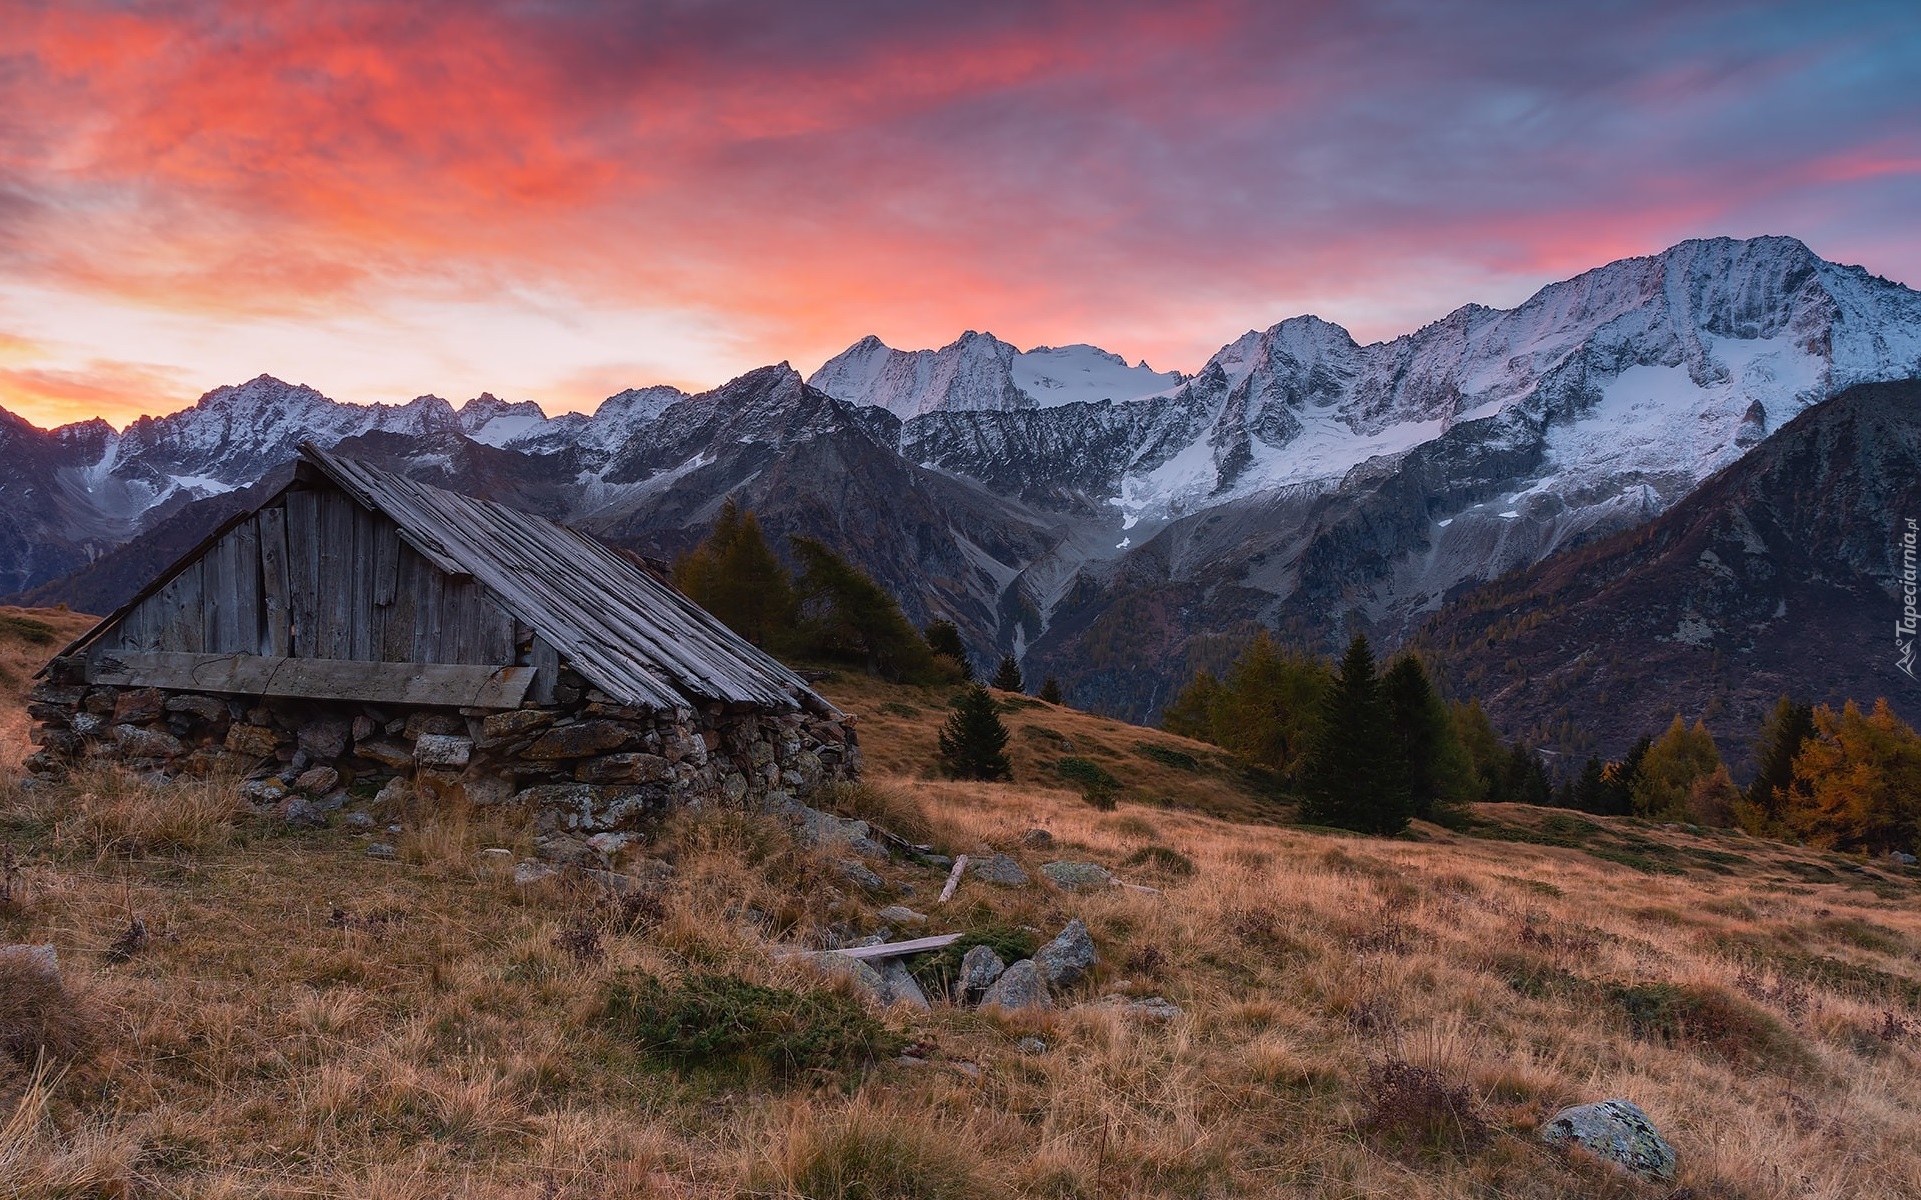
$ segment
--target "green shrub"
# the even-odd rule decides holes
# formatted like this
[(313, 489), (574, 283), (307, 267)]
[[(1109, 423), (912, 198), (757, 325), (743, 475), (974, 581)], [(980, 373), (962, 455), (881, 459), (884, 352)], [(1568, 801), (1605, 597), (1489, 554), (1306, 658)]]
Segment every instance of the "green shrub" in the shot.
[(1802, 1069), (1812, 1063), (1805, 1049), (1782, 1024), (1771, 1015), (1721, 989), (1705, 985), (1664, 983), (1604, 984), (1604, 993), (1624, 1014), (1631, 1030), (1639, 1037), (1673, 1044), (1703, 1046), (1735, 1064), (1763, 1065), (1787, 1072)]
[(624, 978), (611, 983), (603, 1012), (605, 1018), (637, 1042), (647, 1054), (678, 1069), (762, 1065), (778, 1078), (860, 1067), (876, 1059), (897, 1054), (902, 1040), (872, 1017), (857, 1001), (833, 991), (799, 992), (764, 986), (727, 974), (700, 972), (681, 977), (670, 985), (650, 976)]
[(1166, 766), (1188, 771), (1199, 771), (1200, 763), (1194, 756), (1172, 748), (1148, 742), (1138, 742), (1135, 746), (1136, 751), (1143, 756)]
[(49, 645), (56, 639), (57, 631), (53, 626), (31, 618), (9, 615), (0, 615), (0, 638), (21, 642), (32, 645)]

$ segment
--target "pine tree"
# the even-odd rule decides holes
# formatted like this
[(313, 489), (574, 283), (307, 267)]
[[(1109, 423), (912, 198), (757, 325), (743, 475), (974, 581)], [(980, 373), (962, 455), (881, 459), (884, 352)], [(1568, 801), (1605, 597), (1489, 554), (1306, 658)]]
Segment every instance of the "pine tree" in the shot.
[(982, 685), (974, 682), (963, 692), (938, 738), (939, 754), (948, 772), (956, 778), (983, 780), (1011, 778), (1011, 765), (1004, 751), (1009, 734), (1000, 719), (998, 704)]
[(896, 681), (922, 683), (938, 681), (945, 674), (924, 638), (907, 621), (896, 600), (875, 581), (816, 539), (794, 534), (789, 540), (803, 568), (797, 583), (800, 631), (810, 652), (823, 657), (861, 663), (869, 673)]
[(957, 626), (950, 620), (939, 618), (930, 623), (924, 632), (924, 638), (932, 652), (957, 664), (963, 681), (971, 682), (975, 677)]
[(1057, 678), (1052, 675), (1047, 675), (1044, 679), (1038, 693), (1038, 698), (1046, 703), (1059, 706), (1064, 703), (1062, 688)]
[(998, 690), (1012, 692), (1022, 692), (1025, 687), (1018, 661), (1012, 655), (1004, 655), (1000, 661), (991, 686)]
[(1424, 820), (1433, 817), (1441, 808), (1465, 801), (1471, 794), (1472, 767), (1456, 733), (1448, 709), (1434, 689), (1418, 657), (1405, 653), (1391, 665), (1381, 680), (1381, 695), (1407, 767), (1413, 815)]
[(1783, 694), (1758, 731), (1754, 751), (1759, 766), (1756, 776), (1744, 793), (1743, 804), (1738, 810), (1743, 826), (1753, 833), (1767, 834), (1782, 832), (1784, 815), (1793, 781), (1793, 763), (1806, 741), (1815, 735), (1812, 706), (1795, 703)]
[(1608, 813), (1611, 798), (1606, 776), (1606, 764), (1597, 756), (1590, 755), (1585, 763), (1582, 772), (1572, 785), (1570, 808), (1598, 815)]
[(1323, 706), (1320, 731), (1302, 769), (1303, 797), (1300, 816), (1305, 821), (1371, 833), (1394, 834), (1405, 829), (1412, 814), (1412, 797), (1406, 764), (1376, 678), (1374, 659), (1364, 634), (1354, 636)]

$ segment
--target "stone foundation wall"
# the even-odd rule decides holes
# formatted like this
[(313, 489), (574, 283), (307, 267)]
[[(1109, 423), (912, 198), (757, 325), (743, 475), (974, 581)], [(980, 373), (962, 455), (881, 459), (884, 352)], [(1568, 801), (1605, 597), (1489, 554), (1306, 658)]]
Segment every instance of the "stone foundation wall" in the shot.
[(58, 658), (31, 697), (37, 749), (25, 765), (39, 777), (60, 777), (77, 764), (115, 764), (165, 777), (230, 773), (246, 778), (242, 791), (258, 805), (305, 806), (320, 814), (404, 779), (428, 800), (522, 806), (533, 813), (539, 832), (585, 834), (637, 828), (674, 806), (704, 804), (759, 808), (784, 795), (801, 800), (823, 785), (858, 778), (860, 754), (852, 720), (814, 711), (780, 714), (718, 703), (665, 711), (620, 705), (576, 678), (558, 693), (578, 697), (570, 704), (502, 711), (418, 708), (88, 685), (78, 661)]

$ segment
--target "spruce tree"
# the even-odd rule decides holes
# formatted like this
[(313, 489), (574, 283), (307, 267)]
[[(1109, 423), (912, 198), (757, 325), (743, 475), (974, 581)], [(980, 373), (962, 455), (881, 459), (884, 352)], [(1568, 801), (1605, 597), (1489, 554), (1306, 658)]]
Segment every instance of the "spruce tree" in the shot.
[(960, 668), (962, 681), (972, 682), (975, 677), (957, 626), (950, 620), (938, 617), (927, 626), (923, 636), (931, 651), (936, 655), (952, 660)]
[(1374, 658), (1364, 635), (1354, 636), (1324, 703), (1319, 733), (1302, 769), (1303, 794), (1301, 820), (1369, 833), (1394, 834), (1405, 829), (1412, 814), (1412, 797), (1405, 760), (1375, 674)]
[(1051, 674), (1044, 678), (1037, 697), (1044, 702), (1057, 706), (1064, 703), (1062, 688), (1057, 678)]
[(1652, 737), (1643, 733), (1623, 759), (1607, 763), (1603, 770), (1604, 792), (1604, 807), (1594, 810), (1601, 815), (1630, 815), (1633, 811), (1633, 791), (1640, 778), (1642, 765), (1652, 744)]
[(1407, 767), (1413, 816), (1430, 819), (1442, 808), (1468, 799), (1471, 791), (1472, 767), (1456, 733), (1449, 711), (1434, 689), (1418, 657), (1405, 653), (1391, 665), (1381, 680), (1382, 697)]
[(962, 694), (938, 738), (940, 758), (950, 774), (956, 778), (982, 780), (1006, 779), (1011, 777), (1011, 765), (1004, 751), (1009, 734), (1000, 719), (998, 704), (982, 685), (973, 682)]
[(1748, 809), (1747, 822), (1760, 826), (1750, 832), (1767, 832), (1778, 828), (1785, 812), (1793, 777), (1793, 763), (1806, 741), (1816, 735), (1812, 706), (1795, 703), (1783, 694), (1760, 728), (1754, 748), (1759, 770), (1743, 796)]
[(1012, 692), (1024, 692), (1024, 680), (1017, 660), (1012, 655), (1003, 655), (992, 682), (992, 687), (998, 690)]

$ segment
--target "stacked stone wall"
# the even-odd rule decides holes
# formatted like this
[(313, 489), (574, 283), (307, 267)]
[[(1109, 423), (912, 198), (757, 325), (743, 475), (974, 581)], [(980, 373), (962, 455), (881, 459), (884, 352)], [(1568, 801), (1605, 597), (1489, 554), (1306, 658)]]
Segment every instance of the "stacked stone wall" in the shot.
[(642, 827), (675, 806), (714, 804), (756, 808), (806, 797), (825, 784), (858, 778), (860, 754), (851, 719), (825, 710), (782, 713), (716, 703), (666, 710), (621, 705), (574, 677), (557, 691), (572, 702), (499, 711), (234, 696), (163, 689), (88, 685), (79, 661), (57, 658), (30, 702), (37, 750), (25, 764), (38, 777), (59, 777), (81, 764), (114, 764), (160, 776), (229, 774), (243, 778), (242, 791), (257, 805), (322, 814), (403, 780), (428, 801), (525, 807), (541, 834), (581, 836)]

